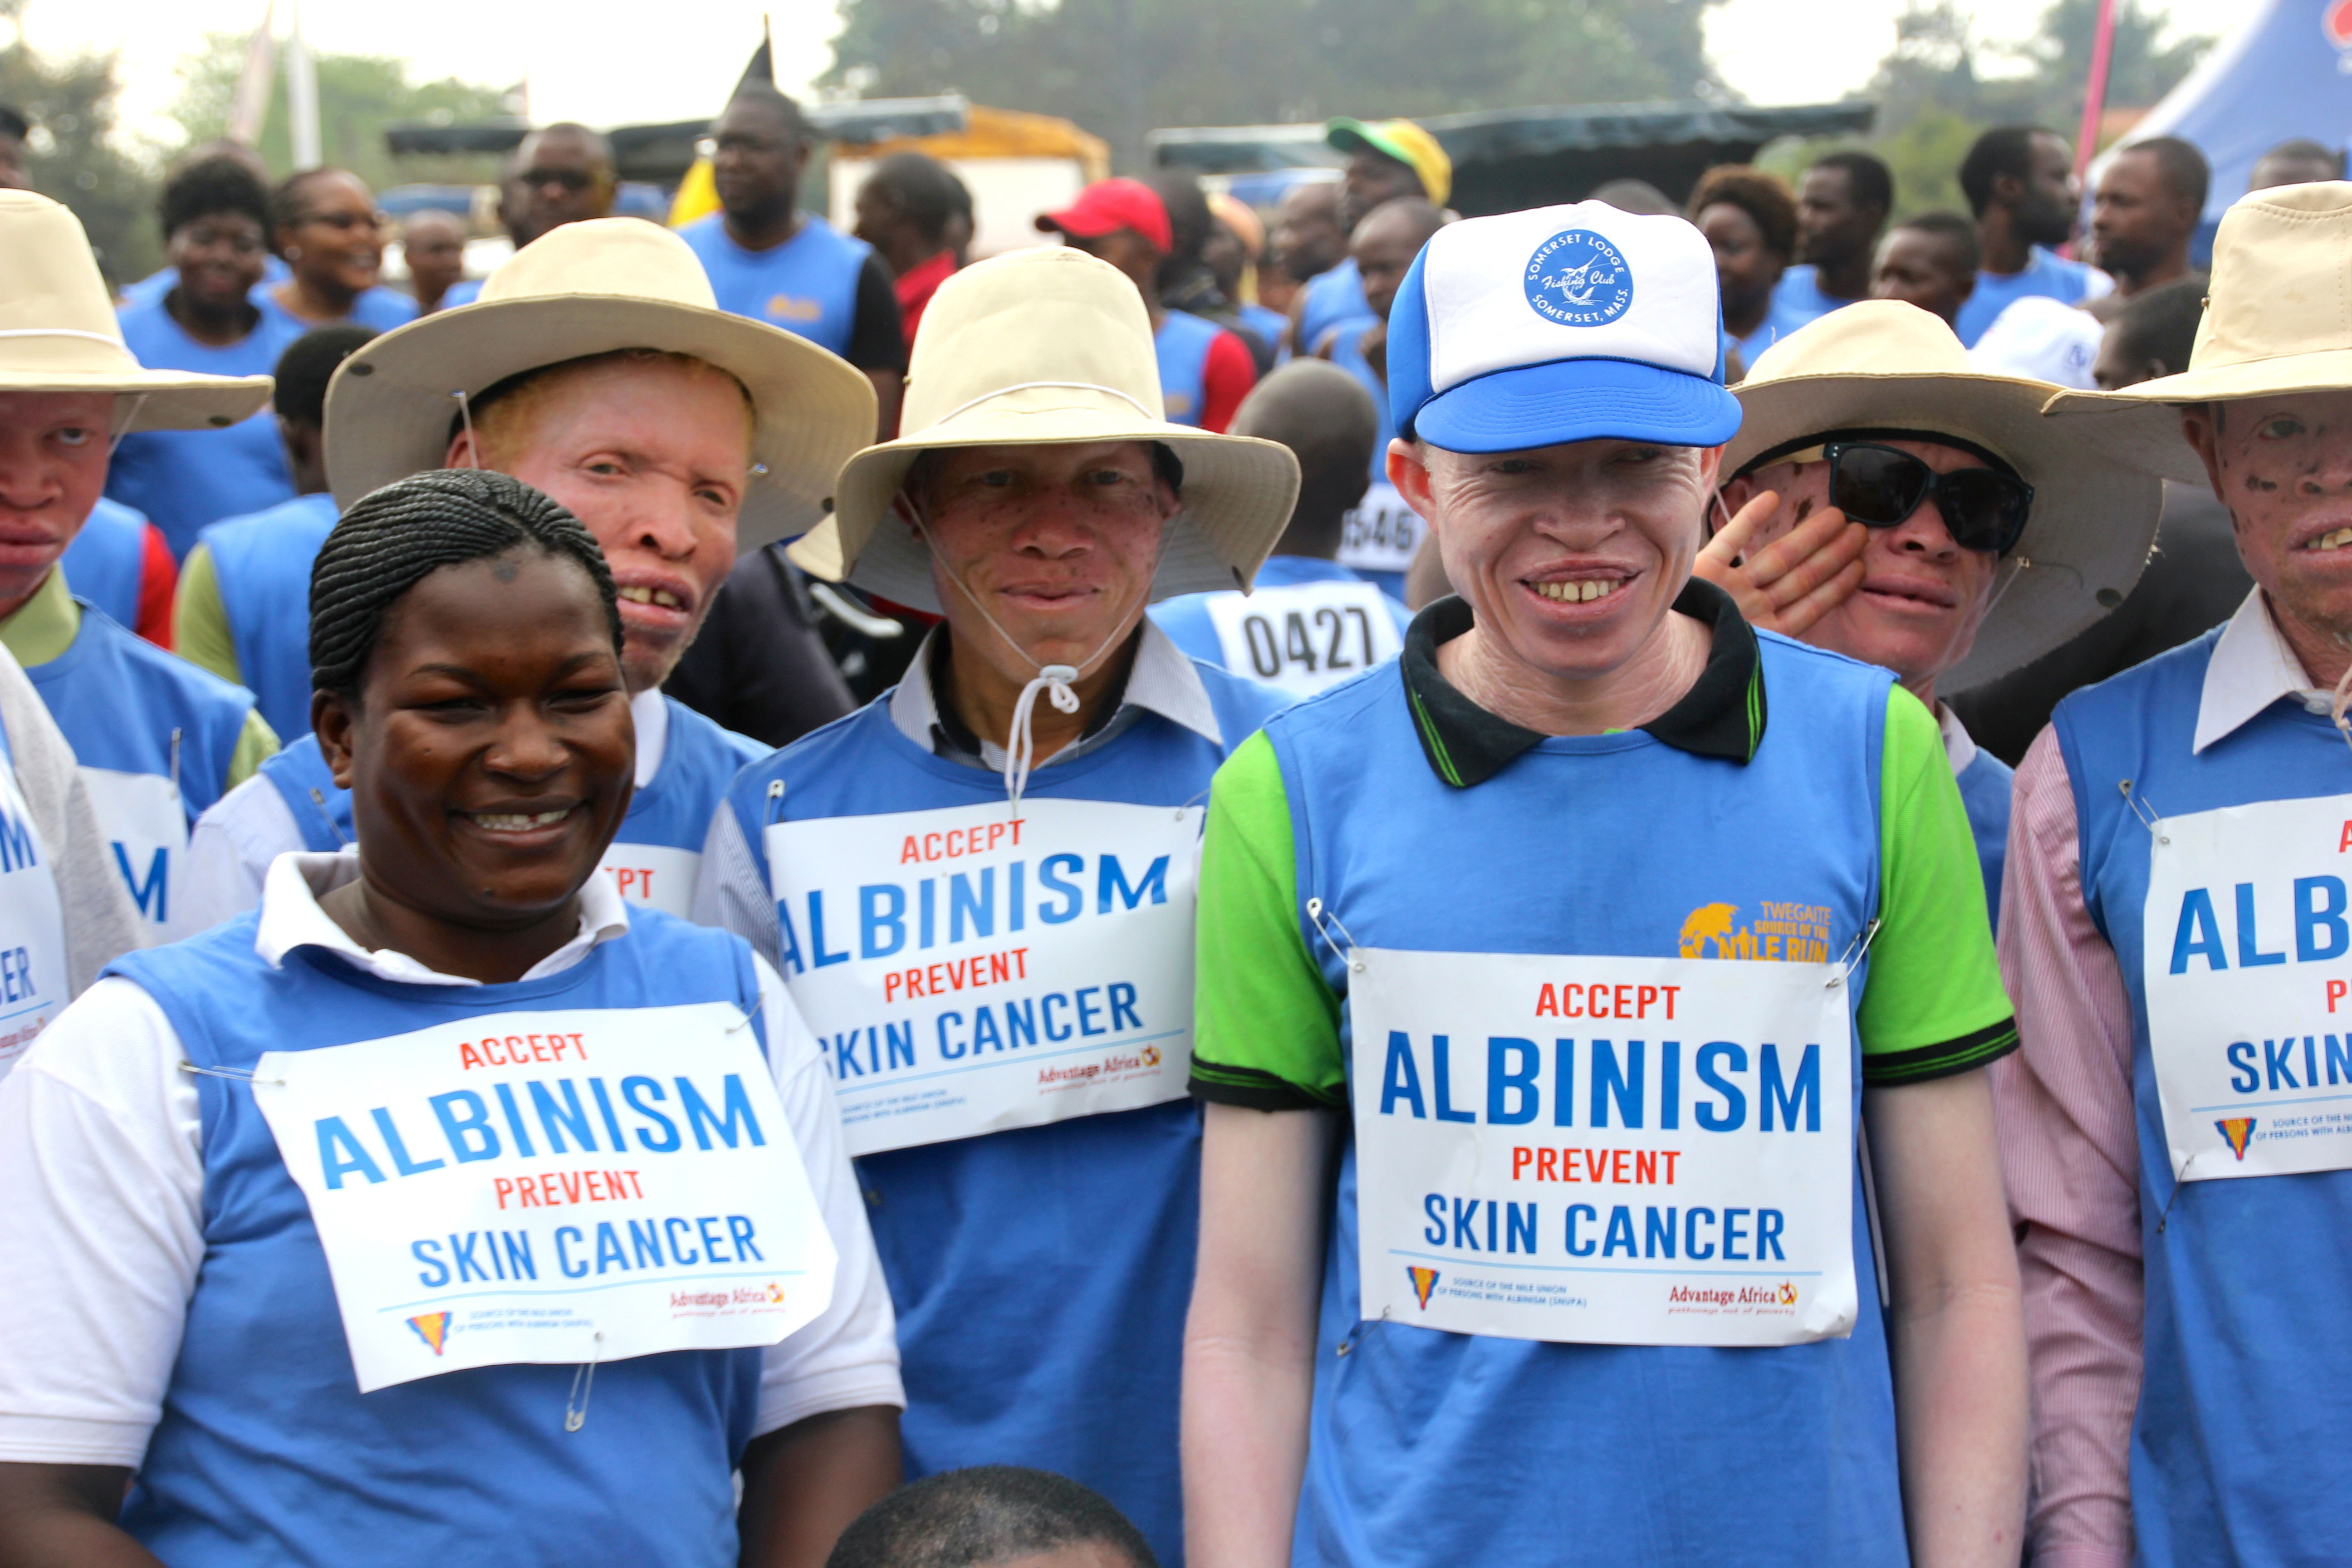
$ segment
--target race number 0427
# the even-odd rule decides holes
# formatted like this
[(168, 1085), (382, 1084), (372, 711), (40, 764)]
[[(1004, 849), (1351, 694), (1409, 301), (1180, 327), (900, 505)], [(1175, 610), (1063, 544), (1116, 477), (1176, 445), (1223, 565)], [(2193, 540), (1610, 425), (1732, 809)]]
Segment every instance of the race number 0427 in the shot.
[[(1285, 615), (1279, 637), (1272, 618), (1261, 614), (1244, 614), (1242, 626), (1253, 669), (1262, 679), (1271, 679), (1280, 675), (1286, 661), (1308, 670), (1365, 668), (1376, 662), (1372, 626), (1366, 609), (1352, 605), (1318, 607), (1310, 616), (1296, 610)], [(1360, 658), (1350, 658), (1346, 649), (1351, 619)], [(1316, 645), (1319, 634), (1323, 645), (1319, 658)]]

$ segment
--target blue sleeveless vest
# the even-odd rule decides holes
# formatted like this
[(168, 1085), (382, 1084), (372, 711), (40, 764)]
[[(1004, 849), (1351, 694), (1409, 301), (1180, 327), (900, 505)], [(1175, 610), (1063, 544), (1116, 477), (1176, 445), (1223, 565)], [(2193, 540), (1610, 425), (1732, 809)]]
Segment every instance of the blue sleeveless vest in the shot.
[[(1874, 1259), (1857, 1172), (1853, 1206), (1854, 1272), (1865, 1303), (1851, 1338), (1776, 1348), (1635, 1347), (1536, 1342), (1360, 1320), (1354, 1137), (1342, 1154), (1322, 1289), (1309, 1453), (1292, 1562), (1411, 1568), (1562, 1562), (1571, 1542), (1603, 1542), (1612, 1560), (1660, 1564), (1715, 1562), (1907, 1565), (1887, 1352), (1880, 1313), (1869, 1310)], [(1829, 952), (1843, 953), (1877, 911), (1885, 672), (1759, 632), (1770, 718), (1762, 743), (1746, 765), (1677, 751), (1640, 731), (1544, 740), (1484, 783), (1456, 790), (1436, 777), (1421, 749), (1395, 663), (1296, 705), (1266, 725), (1291, 805), (1301, 935), (1336, 994), (1348, 995), (1348, 969), (1304, 916), (1304, 901), (1319, 896), (1359, 947), (1441, 952), (1676, 957), (1687, 918), (1707, 906), (1732, 904), (1743, 924), (1767, 901), (1807, 902), (1831, 910)], [(1856, 1002), (1866, 984), (1866, 962), (1848, 991)]]
[[(897, 1318), (909, 1404), (902, 1426), (909, 1478), (982, 1463), (1024, 1464), (1066, 1474), (1107, 1494), (1139, 1525), (1164, 1563), (1182, 1562), (1177, 1438), (1178, 1378), (1197, 1237), (1200, 1110), (1185, 1100), (861, 1157), (856, 1163)], [(729, 799), (764, 880), (771, 784), (784, 785), (773, 820), (799, 820), (1004, 803), (1001, 775), (932, 756), (896, 729), (885, 696), (743, 772)], [(1201, 668), (1224, 741), (1222, 746), (1147, 710), (1102, 750), (1034, 773), (1025, 796), (1174, 805), (1203, 799), (1215, 766), (1288, 699), (1213, 668)]]
[(2011, 802), (2013, 770), (1990, 752), (1979, 749), (1969, 765), (1956, 777), (1979, 859), (1989, 911), (1997, 930)]
[(1174, 310), (1165, 311), (1154, 342), (1167, 420), (1198, 427), (1202, 422), (1205, 395), (1205, 371), (1208, 351), (1223, 329), (1202, 318)]
[[(664, 756), (652, 782), (635, 793), (614, 843), (700, 851), (713, 816), (739, 771), (770, 753), (768, 750), (666, 696), (669, 729)], [(284, 800), (309, 851), (335, 852), (354, 840), (351, 795), (335, 785), (314, 733), (306, 732), (262, 764), (260, 771)]]
[(1304, 284), (1305, 300), (1300, 310), (1298, 348), (1301, 353), (1311, 354), (1325, 334), (1336, 326), (1360, 319), (1368, 326), (1373, 320), (1356, 262), (1349, 257)]
[(716, 213), (676, 230), (701, 259), (720, 309), (793, 332), (838, 354), (846, 353), (854, 331), (858, 282), (871, 247), (837, 230), (814, 214), (803, 213), (801, 229), (782, 245), (760, 253), (742, 248), (726, 232), (723, 214)]
[[(124, 1528), (174, 1568), (326, 1563), (481, 1568), (618, 1563), (721, 1568), (737, 1561), (731, 1472), (756, 1420), (761, 1351), (670, 1352), (599, 1365), (583, 1429), (562, 1429), (574, 1366), (516, 1365), (467, 1369), (360, 1394), (317, 1231), (247, 1083), (195, 1075), (203, 1123), (205, 1256), (163, 1410), (121, 1519)], [(170, 1018), (194, 1066), (246, 1075), (264, 1050), (315, 1050), (530, 1005), (618, 1009), (724, 1000), (756, 1014), (758, 988), (748, 948), (727, 935), (639, 910), (628, 935), (602, 944), (565, 973), (511, 984), (472, 987), (394, 984), (315, 949), (299, 949), (274, 970), (253, 950), (259, 915), (252, 911), (188, 942), (122, 957), (106, 971), (141, 985)]]
[[(1184, 653), (1203, 664), (1224, 669), (1225, 652), (1206, 606), (1216, 595), (1202, 593), (1174, 596), (1151, 606), (1150, 616)], [(1310, 557), (1274, 555), (1262, 563), (1254, 582), (1254, 591), (1275, 590), (1314, 583), (1369, 581), (1368, 576), (1331, 561)], [(1384, 602), (1400, 637), (1408, 629), (1412, 616), (1400, 602), (1391, 598)], [(1223, 590), (1223, 596), (1241, 597), (1235, 590)]]
[[(184, 560), (204, 525), (274, 505), (294, 493), (278, 430), (270, 408), (265, 407), (226, 429), (141, 431), (123, 436), (110, 464), (106, 494), (140, 510), (161, 529), (175, 560)], [(118, 312), (125, 343), (142, 366), (226, 375), (272, 374), (281, 352), (308, 329), (267, 300), (267, 282), (252, 297), (263, 318), (248, 336), (229, 346), (205, 345), (188, 335), (165, 310), (163, 293)]]
[(331, 494), (301, 495), (269, 510), (214, 523), (204, 531), (199, 541), (208, 548), (242, 676), (268, 722), (282, 739), (305, 734), (310, 727), (310, 589), (312, 563), (340, 514)]
[[(2352, 756), (2328, 721), (2282, 700), (2198, 756), (2191, 752), (2205, 671), (2223, 629), (2220, 628), (2063, 701), (2053, 716), (2079, 814), (2082, 888), (2088, 910), (2113, 947), (2134, 1011), (2133, 1089), (2139, 1145), (2138, 1181), (2145, 1282), (2144, 1378), (2131, 1446), (2131, 1488), (2138, 1562), (2152, 1566), (2329, 1562), (2352, 1513), (2352, 1406), (2339, 1394), (2352, 1363), (2342, 1328), (2347, 1284), (2352, 1284), (2352, 1170), (2176, 1184), (2171, 1173), (2150, 1051), (2142, 965), (2151, 838), (2117, 786), (2130, 779), (2134, 800), (2165, 816), (2261, 802), (2352, 794)], [(2289, 952), (2280, 985), (2316, 985)]]
[(127, 628), (136, 628), (144, 575), (147, 518), (132, 508), (101, 497), (59, 561), (71, 590)]

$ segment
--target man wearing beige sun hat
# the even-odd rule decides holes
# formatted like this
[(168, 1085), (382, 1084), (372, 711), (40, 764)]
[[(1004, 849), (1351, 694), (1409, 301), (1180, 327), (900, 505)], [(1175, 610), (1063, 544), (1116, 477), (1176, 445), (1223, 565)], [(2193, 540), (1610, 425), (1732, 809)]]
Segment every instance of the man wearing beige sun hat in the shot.
[(2109, 395), (2069, 394), (2052, 400), (2050, 426), (2071, 441), (2150, 414), (2174, 421), (2181, 437), (2146, 458), (2153, 472), (2209, 484), (2231, 514), (2238, 550), (2256, 586), (2226, 625), (2062, 702), (2019, 766), (2000, 959), (2020, 1017), (2022, 1050), (1996, 1072), (2005, 1174), (2020, 1233), (2035, 1397), (2033, 1548), (2040, 1561), (2105, 1564), (2323, 1562), (2337, 1557), (2352, 1512), (2352, 1407), (2341, 1395), (2352, 1360), (2342, 1327), (2352, 1292), (2352, 1121), (2342, 1110), (2352, 1075), (2351, 757), (2343, 728), (2352, 651), (2352, 183), (2316, 183), (2264, 190), (2240, 200), (2221, 220), (2204, 314), (2187, 370)]
[(1023, 1463), (1070, 1475), (1110, 1495), (1171, 1563), (1182, 1561), (1176, 1449), (1180, 1343), (1198, 1215), (1200, 1112), (1189, 1100), (1195, 869), (1211, 774), (1286, 698), (1187, 658), (1143, 614), (1153, 599), (1207, 589), (1244, 589), (1287, 524), (1299, 478), (1287, 447), (1168, 423), (1143, 302), (1122, 273), (1074, 249), (1018, 251), (967, 268), (940, 287), (914, 343), (902, 437), (862, 451), (841, 472), (832, 519), (793, 550), (810, 570), (945, 616), (893, 692), (742, 773), (707, 842), (695, 911), (740, 932), (779, 966), (834, 1061), (836, 1089), (892, 1289), (911, 1401), (904, 1426), (910, 1476), (982, 1462)]
[[(636, 796), (604, 862), (625, 897), (680, 915), (687, 910), (704, 829), (734, 772), (766, 751), (666, 696), (661, 686), (696, 637), (738, 555), (802, 532), (820, 520), (839, 465), (871, 436), (875, 402), (867, 378), (828, 352), (788, 332), (718, 310), (699, 265), (681, 240), (658, 226), (623, 217), (565, 224), (519, 253), (486, 281), (478, 301), (431, 315), (366, 342), (336, 370), (324, 410), (328, 476), (339, 504), (425, 468), (480, 466), (519, 477), (570, 509), (600, 542), (617, 584), (637, 745)], [(190, 851), (201, 880), (179, 926), (187, 934), (256, 905), (269, 862), (289, 849), (335, 850), (351, 836), (349, 797), (328, 773), (315, 737), (305, 735), (199, 823)], [(247, 547), (236, 637), (308, 674), (309, 574), (324, 530), (295, 519), (282, 551)]]
[(1725, 454), (1720, 530), (1702, 553), (1697, 571), (1733, 591), (1757, 623), (1888, 669), (1936, 713), (1976, 839), (1990, 910), (1999, 910), (2009, 818), (2010, 769), (1975, 745), (1937, 689), (1957, 689), (2030, 662), (2106, 614), (2127, 595), (2147, 563), (2161, 510), (2161, 485), (2105, 449), (2118, 441), (2136, 452), (2156, 451), (2173, 438), (2158, 416), (2119, 417), (2095, 445), (2039, 416), (2054, 386), (2037, 381), (1975, 373), (1951, 328), (1929, 313), (1899, 301), (1865, 301), (1820, 320), (1766, 352), (1736, 392), (1746, 417)]

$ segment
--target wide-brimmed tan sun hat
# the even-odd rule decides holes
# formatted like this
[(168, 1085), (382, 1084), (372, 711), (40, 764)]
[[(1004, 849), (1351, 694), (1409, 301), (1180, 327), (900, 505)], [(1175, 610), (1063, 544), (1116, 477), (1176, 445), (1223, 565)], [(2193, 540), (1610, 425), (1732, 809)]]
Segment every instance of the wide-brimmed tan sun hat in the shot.
[(80, 222), (68, 207), (31, 192), (0, 189), (0, 393), (106, 393), (136, 402), (117, 407), (117, 429), (122, 432), (227, 427), (266, 407), (273, 383), (268, 376), (229, 377), (142, 367), (123, 342), (110, 299)]
[(875, 434), (877, 400), (866, 375), (824, 348), (779, 329), (720, 310), (700, 261), (676, 234), (640, 219), (609, 218), (562, 225), (518, 252), (486, 280), (478, 301), (430, 315), (373, 339), (341, 363), (328, 390), (325, 427), (328, 479), (341, 507), (385, 483), (444, 465), (461, 392), (470, 398), (518, 374), (583, 357), (635, 348), (689, 355), (730, 373), (748, 390), (755, 408), (752, 473), (738, 519), (738, 551), (743, 552), (803, 532), (822, 519), (839, 465)]
[(2242, 197), (2227, 210), (2217, 229), (2205, 306), (2187, 370), (2112, 393), (2073, 392), (2051, 398), (2046, 409), (2067, 428), (2095, 437), (2153, 404), (2169, 408), (2169, 441), (2147, 460), (2150, 471), (2202, 487), (2210, 481), (2201, 461), (2180, 433), (2178, 406), (2278, 394), (2352, 389), (2352, 182), (2325, 182), (2265, 189)]
[(2160, 518), (2163, 493), (2158, 479), (2108, 449), (2113, 442), (2152, 447), (2159, 437), (2178, 441), (2176, 418), (2120, 422), (2105, 443), (2091, 443), (2039, 412), (2056, 389), (2049, 383), (1976, 373), (1958, 338), (1939, 318), (1905, 302), (1859, 301), (1819, 319), (1768, 348), (1735, 391), (1746, 416), (1726, 450), (1721, 471), (1727, 478), (1794, 442), (1843, 431), (1916, 432), (1918, 437), (1956, 437), (2005, 459), (2034, 491), (2027, 527), (2003, 563), (2003, 577), (1969, 656), (1937, 679), (1938, 688), (1958, 690), (2029, 662), (2093, 624), (2122, 602), (2146, 566)]
[(1168, 527), (1152, 587), (1153, 600), (1192, 592), (1249, 588), (1258, 568), (1287, 526), (1299, 484), (1298, 464), (1288, 448), (1266, 440), (1220, 435), (1165, 421), (1152, 330), (1141, 297), (1124, 273), (1076, 249), (1038, 247), (1010, 252), (966, 268), (944, 281), (925, 310), (913, 348), (900, 437), (857, 452), (839, 475), (834, 517), (791, 548), (792, 559), (823, 579), (847, 582), (904, 605), (939, 612), (927, 543), (892, 507), (914, 462), (924, 451), (949, 447), (1144, 441), (1168, 446), (1182, 464), (1181, 510)]

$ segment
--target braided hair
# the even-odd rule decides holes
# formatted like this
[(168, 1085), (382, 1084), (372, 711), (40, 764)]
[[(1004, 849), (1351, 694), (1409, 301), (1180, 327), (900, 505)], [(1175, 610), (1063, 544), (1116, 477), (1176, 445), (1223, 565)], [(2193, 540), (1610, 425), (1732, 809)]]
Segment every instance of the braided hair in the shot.
[(444, 567), (493, 559), (524, 548), (577, 563), (595, 584), (617, 655), (623, 637), (614, 581), (597, 542), (572, 514), (541, 492), (505, 474), (472, 468), (424, 471), (372, 491), (346, 510), (321, 547), (311, 575), (310, 642), (313, 687), (355, 702), (370, 655), (390, 609), (423, 579)]

